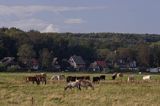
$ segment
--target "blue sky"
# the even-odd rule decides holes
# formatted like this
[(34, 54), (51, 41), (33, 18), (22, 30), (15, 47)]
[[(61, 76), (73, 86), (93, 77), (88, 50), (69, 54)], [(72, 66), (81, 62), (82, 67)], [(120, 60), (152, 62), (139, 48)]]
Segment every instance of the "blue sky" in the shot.
[(31, 29), (38, 30), (42, 32), (113, 32), (136, 33), (151, 33), (160, 34), (160, 0), (0, 0), (0, 27), (16, 27), (26, 31)]

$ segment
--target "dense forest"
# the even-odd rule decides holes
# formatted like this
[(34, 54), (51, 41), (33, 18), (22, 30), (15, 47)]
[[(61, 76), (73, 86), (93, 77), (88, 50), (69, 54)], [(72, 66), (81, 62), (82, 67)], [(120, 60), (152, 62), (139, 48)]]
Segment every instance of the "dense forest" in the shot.
[(16, 61), (20, 63), (27, 62), (29, 63), (30, 59), (35, 58), (39, 60), (42, 67), (49, 67), (53, 58), (57, 57), (59, 61), (59, 63), (63, 63), (63, 61), (67, 60), (70, 56), (75, 55), (82, 56), (86, 63), (89, 64), (96, 60), (104, 60), (110, 62), (115, 62), (120, 59), (121, 59), (126, 62), (129, 62), (134, 60), (136, 61), (138, 66), (141, 67), (160, 67), (160, 35), (156, 34), (148, 34), (114, 33), (72, 33), (68, 32), (64, 33), (40, 33), (39, 31), (31, 30), (27, 32), (21, 30), (16, 28), (0, 28), (0, 59), (3, 59), (5, 57), (15, 57)]

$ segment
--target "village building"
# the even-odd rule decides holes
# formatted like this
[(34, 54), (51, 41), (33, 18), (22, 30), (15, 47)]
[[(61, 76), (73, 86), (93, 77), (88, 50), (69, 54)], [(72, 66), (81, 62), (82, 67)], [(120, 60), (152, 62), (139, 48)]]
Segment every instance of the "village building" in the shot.
[(72, 67), (77, 70), (84, 70), (86, 66), (86, 64), (82, 57), (80, 56), (73, 55), (73, 57), (72, 55), (69, 59), (69, 62)]

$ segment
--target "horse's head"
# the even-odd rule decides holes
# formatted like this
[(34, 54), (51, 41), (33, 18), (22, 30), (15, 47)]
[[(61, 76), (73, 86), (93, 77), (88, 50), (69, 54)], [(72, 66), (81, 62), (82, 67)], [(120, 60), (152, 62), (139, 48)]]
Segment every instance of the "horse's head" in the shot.
[(78, 82), (80, 81), (76, 79), (75, 83), (76, 82)]

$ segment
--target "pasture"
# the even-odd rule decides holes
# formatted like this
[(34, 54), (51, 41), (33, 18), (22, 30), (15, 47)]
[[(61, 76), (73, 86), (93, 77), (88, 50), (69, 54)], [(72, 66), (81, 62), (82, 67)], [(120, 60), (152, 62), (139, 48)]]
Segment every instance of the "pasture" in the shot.
[[(47, 84), (45, 85), (41, 85), (43, 84), (38, 85), (30, 83), (26, 83), (25, 80), (25, 76), (36, 74), (34, 73), (0, 73), (0, 106), (158, 106), (160, 103), (160, 75), (151, 75), (151, 80), (149, 81), (143, 81), (142, 79), (143, 75), (137, 75), (135, 73), (135, 81), (133, 82), (127, 82), (127, 78), (128, 74), (124, 74), (124, 75), (123, 79), (119, 78), (115, 80), (111, 80), (111, 75), (109, 74), (104, 74), (106, 75), (106, 79), (105, 81), (101, 81), (100, 84), (94, 84), (95, 89), (94, 90), (90, 89), (84, 89), (83, 87), (81, 91), (75, 88), (75, 89), (64, 91), (64, 86), (65, 88), (66, 82), (64, 81), (48, 81), (47, 79)], [(92, 77), (102, 75), (100, 74), (84, 74), (67, 73), (63, 74), (66, 76), (71, 75), (89, 75)], [(50, 78), (53, 73), (47, 73), (47, 78), (50, 79)]]

